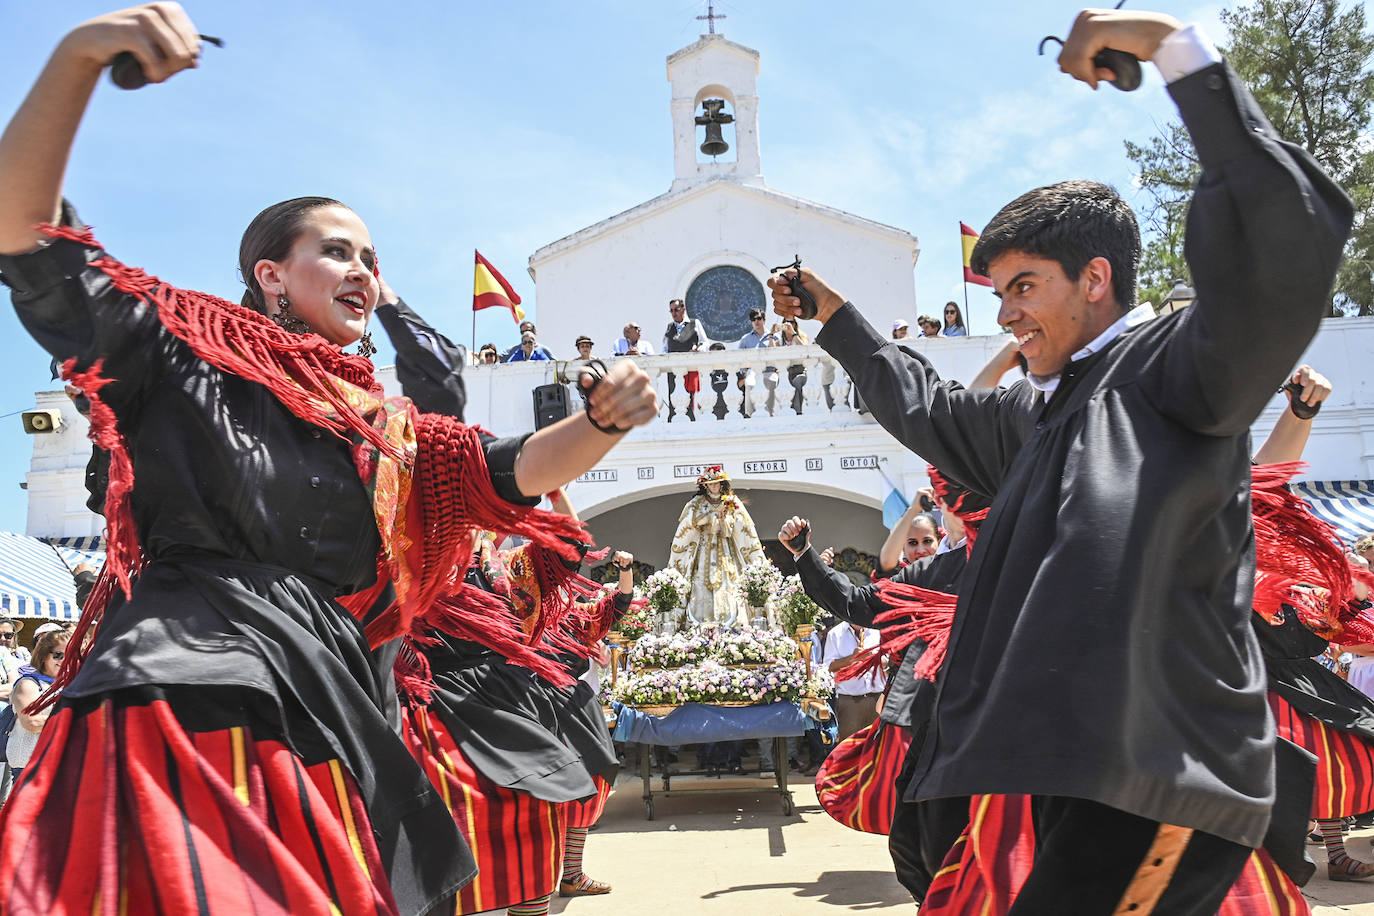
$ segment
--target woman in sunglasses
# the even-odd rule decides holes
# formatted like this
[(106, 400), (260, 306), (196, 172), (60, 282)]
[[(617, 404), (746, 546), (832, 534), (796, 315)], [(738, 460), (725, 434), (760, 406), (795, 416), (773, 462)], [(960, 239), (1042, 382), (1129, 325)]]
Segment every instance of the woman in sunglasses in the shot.
[(957, 304), (950, 300), (945, 306), (943, 312), (943, 327), (941, 331), (942, 336), (949, 337), (967, 336), (967, 332), (961, 312)]
[(50, 709), (44, 709), (30, 716), (26, 712), (28, 706), (52, 683), (61, 665), (71, 633), (64, 628), (41, 634), (36, 641), (30, 665), (22, 667), (11, 691), (11, 701), (16, 713), (16, 722), (8, 738), (7, 755), (16, 785), (33, 752), (49, 716)]

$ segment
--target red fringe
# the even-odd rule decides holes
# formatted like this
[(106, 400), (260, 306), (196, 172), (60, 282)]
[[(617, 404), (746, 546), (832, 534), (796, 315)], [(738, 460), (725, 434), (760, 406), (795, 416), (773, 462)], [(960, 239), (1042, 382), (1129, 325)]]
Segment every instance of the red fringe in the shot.
[(961, 488), (959, 494), (952, 502), (949, 498), (950, 488), (948, 480), (934, 465), (928, 464), (927, 471), (936, 494), (964, 524), (967, 540), (966, 549), (971, 554), (981, 523), (987, 518), (990, 506), (977, 510), (970, 510), (965, 507), (970, 498), (971, 491)]
[(927, 647), (913, 669), (916, 677), (934, 681), (946, 655), (950, 631), (958, 599), (955, 595), (896, 582), (889, 579), (878, 584), (878, 595), (890, 608), (876, 616), (875, 623), (880, 633), (879, 645), (860, 654), (834, 676), (837, 681), (853, 679), (881, 669), (883, 656), (895, 657), (905, 651), (919, 638)]
[(426, 706), (431, 702), (435, 686), (433, 682), (432, 670), (427, 657), (415, 644), (411, 636), (403, 639), (393, 666), (393, 673), (400, 697)]
[[(1253, 608), (1268, 620), (1272, 620), (1283, 603), (1296, 609), (1302, 622), (1316, 634), (1338, 644), (1355, 645), (1374, 641), (1374, 625), (1353, 604), (1355, 578), (1374, 586), (1374, 577), (1351, 566), (1336, 530), (1312, 513), (1309, 506), (1286, 486), (1292, 477), (1307, 467), (1303, 462), (1290, 462), (1253, 466), (1251, 493), (1256, 549), (1256, 584)], [(1325, 601), (1306, 592), (1293, 590), (1295, 585), (1314, 586), (1330, 593)]]

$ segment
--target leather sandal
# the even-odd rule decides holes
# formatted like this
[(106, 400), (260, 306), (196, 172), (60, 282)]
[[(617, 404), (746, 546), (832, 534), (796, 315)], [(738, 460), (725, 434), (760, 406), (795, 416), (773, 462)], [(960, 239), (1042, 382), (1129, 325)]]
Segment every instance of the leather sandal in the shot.
[(560, 881), (559, 896), (563, 898), (602, 895), (610, 893), (613, 888), (607, 883), (588, 878), (578, 883), (564, 882)]
[(1339, 865), (1328, 864), (1328, 879), (1332, 881), (1357, 881), (1366, 879), (1374, 876), (1374, 863), (1367, 863), (1348, 856), (1343, 859)]

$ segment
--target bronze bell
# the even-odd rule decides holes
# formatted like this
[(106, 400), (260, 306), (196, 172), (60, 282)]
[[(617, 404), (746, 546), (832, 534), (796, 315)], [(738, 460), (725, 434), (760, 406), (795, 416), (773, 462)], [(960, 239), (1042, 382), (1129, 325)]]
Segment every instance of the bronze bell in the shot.
[(699, 149), (704, 155), (718, 156), (728, 151), (729, 145), (722, 137), (722, 125), (734, 122), (733, 116), (721, 111), (726, 103), (724, 99), (707, 99), (702, 102), (704, 114), (695, 118), (695, 123), (706, 127), (706, 137)]

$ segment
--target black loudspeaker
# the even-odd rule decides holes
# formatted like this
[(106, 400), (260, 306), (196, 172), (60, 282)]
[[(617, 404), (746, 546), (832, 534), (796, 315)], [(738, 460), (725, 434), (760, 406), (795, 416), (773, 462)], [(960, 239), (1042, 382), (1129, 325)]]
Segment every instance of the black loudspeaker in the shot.
[(556, 383), (537, 386), (532, 390), (536, 430), (549, 426), (569, 416), (568, 393), (566, 385)]

